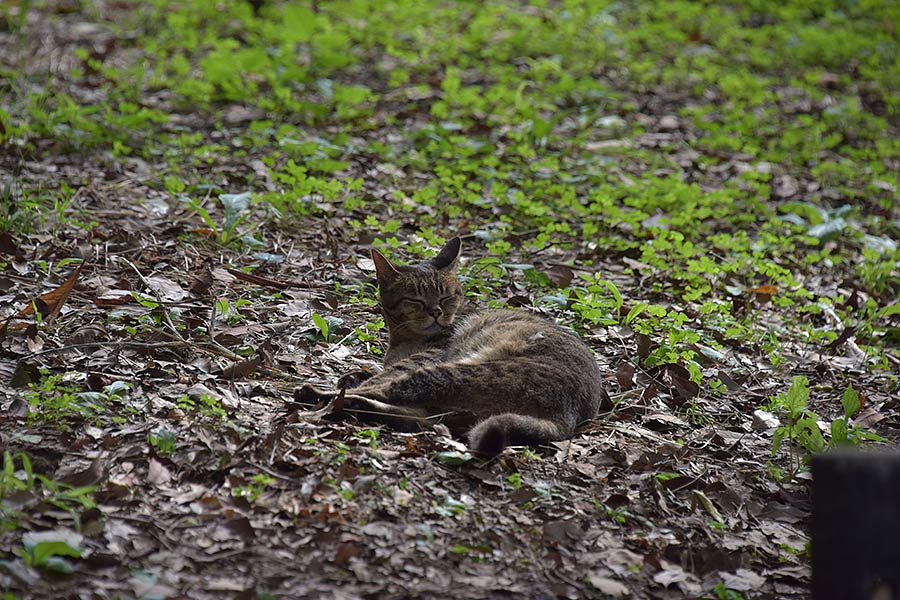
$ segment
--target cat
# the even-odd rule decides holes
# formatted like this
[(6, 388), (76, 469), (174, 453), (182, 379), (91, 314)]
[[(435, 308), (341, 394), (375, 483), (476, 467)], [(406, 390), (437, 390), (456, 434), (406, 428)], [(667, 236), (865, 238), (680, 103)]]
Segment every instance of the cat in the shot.
[[(476, 423), (466, 432), (470, 448), (476, 454), (488, 457), (499, 454), (507, 445), (532, 445), (570, 438), (579, 423), (596, 417), (601, 405), (609, 402), (598, 366), (589, 350), (576, 336), (525, 310), (492, 310), (459, 317), (465, 298), (454, 271), (462, 250), (459, 237), (449, 240), (435, 257), (415, 266), (397, 266), (375, 249), (371, 250), (378, 283), (380, 304), (390, 337), (382, 372), (363, 380), (352, 373), (340, 379), (338, 386), (351, 388), (344, 395), (344, 407), (354, 409), (362, 420), (384, 423), (406, 431), (427, 428), (445, 414), (459, 412), (475, 414)], [(295, 393), (299, 401), (307, 403), (336, 397), (339, 391), (323, 391), (307, 383)]]

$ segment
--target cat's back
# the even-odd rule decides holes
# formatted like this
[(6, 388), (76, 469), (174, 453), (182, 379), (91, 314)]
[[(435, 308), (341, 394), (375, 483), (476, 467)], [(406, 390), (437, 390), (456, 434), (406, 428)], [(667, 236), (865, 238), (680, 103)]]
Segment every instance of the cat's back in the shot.
[(450, 358), (470, 362), (502, 361), (518, 357), (534, 358), (566, 365), (574, 361), (583, 365), (587, 362), (594, 363), (591, 353), (578, 338), (544, 319), (525, 311), (504, 309), (481, 312), (466, 318), (457, 328), (450, 342)]

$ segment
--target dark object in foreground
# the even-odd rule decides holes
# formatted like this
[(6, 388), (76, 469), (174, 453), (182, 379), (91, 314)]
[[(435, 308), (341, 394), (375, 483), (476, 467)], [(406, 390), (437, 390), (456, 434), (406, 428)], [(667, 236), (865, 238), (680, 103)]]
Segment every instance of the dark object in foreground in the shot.
[(814, 600), (843, 600), (848, 599), (897, 600), (900, 596), (900, 453), (844, 451), (815, 456), (812, 461), (813, 486), (812, 549), (812, 588)]

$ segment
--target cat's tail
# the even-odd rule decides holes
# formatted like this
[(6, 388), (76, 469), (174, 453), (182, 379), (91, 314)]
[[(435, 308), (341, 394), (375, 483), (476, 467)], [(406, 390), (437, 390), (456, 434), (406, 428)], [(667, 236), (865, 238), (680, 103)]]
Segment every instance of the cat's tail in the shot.
[(468, 433), (469, 446), (473, 452), (481, 456), (490, 457), (497, 455), (508, 445), (534, 445), (567, 438), (571, 435), (571, 431), (560, 423), (547, 419), (511, 413), (505, 413), (492, 416), (476, 424)]

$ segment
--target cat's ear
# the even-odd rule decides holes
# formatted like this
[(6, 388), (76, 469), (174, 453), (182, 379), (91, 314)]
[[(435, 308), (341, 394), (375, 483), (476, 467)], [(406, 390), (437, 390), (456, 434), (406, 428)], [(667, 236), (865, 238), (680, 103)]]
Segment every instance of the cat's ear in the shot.
[(454, 268), (461, 252), (461, 241), (459, 237), (454, 237), (445, 244), (437, 256), (431, 259), (431, 264), (436, 268), (440, 270), (448, 270)]
[(397, 269), (381, 252), (372, 247), (371, 252), (372, 259), (374, 263), (377, 278), (380, 283), (389, 283), (400, 273)]

